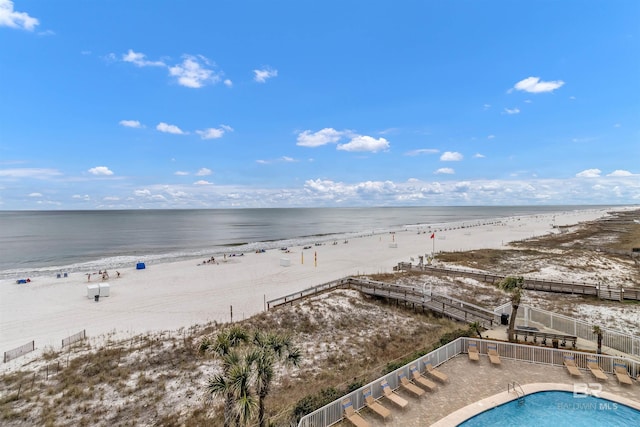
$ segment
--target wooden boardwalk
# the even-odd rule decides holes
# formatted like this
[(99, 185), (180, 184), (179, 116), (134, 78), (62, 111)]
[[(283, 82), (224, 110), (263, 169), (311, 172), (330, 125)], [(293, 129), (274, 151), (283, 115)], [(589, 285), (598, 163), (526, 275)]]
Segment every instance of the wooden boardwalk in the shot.
[[(640, 288), (626, 287), (613, 287), (609, 285), (592, 283), (582, 283), (544, 280), (524, 277), (524, 289), (529, 290), (571, 294), (575, 295), (594, 296), (602, 299), (618, 301), (630, 300), (635, 301), (640, 301)], [(485, 272), (442, 267), (438, 267), (426, 265), (416, 265), (404, 262), (397, 265), (396, 270), (411, 271), (419, 271), (434, 275), (449, 276), (459, 276), (471, 278), (487, 283), (497, 284), (507, 276)]]
[(460, 300), (431, 292), (421, 287), (394, 284), (351, 277), (350, 277), (311, 288), (273, 300), (267, 302), (267, 310), (284, 305), (291, 305), (303, 299), (340, 288), (357, 290), (365, 294), (394, 301), (400, 304), (424, 311), (430, 311), (449, 318), (467, 323), (478, 322), (482, 327), (489, 329), (500, 323), (500, 315), (488, 309)]

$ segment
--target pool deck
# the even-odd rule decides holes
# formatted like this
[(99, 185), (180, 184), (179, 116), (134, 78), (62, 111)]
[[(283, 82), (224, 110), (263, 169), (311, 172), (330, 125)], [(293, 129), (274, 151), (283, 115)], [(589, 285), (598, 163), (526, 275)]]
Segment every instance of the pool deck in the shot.
[[(598, 389), (597, 383), (602, 386), (600, 397), (609, 398), (615, 396), (622, 399), (617, 401), (640, 410), (640, 386), (635, 379), (632, 385), (620, 385), (614, 375), (608, 374), (608, 381), (598, 382), (588, 370), (582, 370), (582, 377), (572, 377), (564, 367), (551, 366), (504, 359), (500, 365), (492, 365), (486, 355), (481, 355), (479, 362), (471, 362), (466, 354), (461, 354), (439, 366), (438, 370), (447, 374), (449, 378), (447, 382), (438, 386), (437, 390), (427, 393), (419, 398), (413, 397), (401, 389), (395, 391), (410, 402), (405, 409), (399, 409), (384, 397), (378, 401), (392, 411), (392, 416), (385, 421), (367, 408), (361, 408), (360, 413), (372, 427), (384, 426), (388, 427), (439, 426), (453, 426), (478, 413), (497, 405), (516, 398), (516, 393), (507, 394), (507, 386), (514, 381), (520, 384), (526, 393), (549, 389), (573, 391), (574, 383), (593, 383), (592, 389)], [(338, 425), (347, 426), (348, 422), (344, 420)]]

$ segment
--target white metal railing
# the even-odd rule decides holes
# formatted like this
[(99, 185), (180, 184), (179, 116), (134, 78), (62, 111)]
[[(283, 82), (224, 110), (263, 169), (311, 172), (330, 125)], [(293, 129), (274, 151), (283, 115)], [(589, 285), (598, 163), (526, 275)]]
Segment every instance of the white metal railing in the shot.
[(640, 362), (628, 358), (558, 349), (463, 337), (455, 340), (417, 359), (394, 371), (383, 376), (305, 416), (298, 422), (298, 427), (326, 427), (341, 421), (343, 416), (341, 403), (343, 399), (349, 398), (356, 409), (361, 409), (364, 405), (363, 390), (370, 388), (373, 397), (377, 399), (383, 395), (380, 383), (385, 379), (393, 390), (399, 386), (398, 374), (403, 373), (409, 377), (409, 369), (411, 365), (416, 365), (422, 371), (428, 363), (437, 366), (461, 353), (467, 353), (471, 342), (477, 343), (478, 351), (482, 354), (487, 354), (489, 345), (496, 346), (499, 358), (555, 366), (564, 366), (564, 356), (572, 355), (578, 368), (587, 369), (588, 359), (595, 360), (604, 371), (611, 374), (614, 372), (614, 364), (622, 364), (627, 367), (627, 371), (631, 377), (637, 377), (640, 373)]
[[(597, 342), (597, 335), (593, 333), (593, 328), (595, 324), (583, 321), (556, 313), (525, 305), (520, 307), (518, 311), (518, 319), (524, 320), (525, 325), (529, 327), (529, 322), (533, 322), (548, 328), (552, 329), (590, 341)], [(640, 337), (612, 329), (601, 327), (603, 334), (602, 345), (634, 356), (640, 356)]]

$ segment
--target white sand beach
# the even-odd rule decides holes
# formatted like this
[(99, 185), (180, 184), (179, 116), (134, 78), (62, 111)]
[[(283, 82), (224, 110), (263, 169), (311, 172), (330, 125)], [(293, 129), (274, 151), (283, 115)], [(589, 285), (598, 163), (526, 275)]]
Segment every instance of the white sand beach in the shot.
[[(433, 251), (447, 251), (502, 247), (510, 242), (557, 231), (554, 226), (570, 225), (599, 218), (614, 209), (586, 209), (578, 211), (441, 225), (431, 227), (411, 228), (399, 232), (352, 238), (347, 242), (327, 243), (307, 249), (292, 246), (287, 253), (274, 249), (261, 253), (246, 253), (241, 256), (216, 257), (216, 263), (203, 264), (203, 259), (146, 265), (146, 269), (136, 270), (135, 265), (120, 271), (120, 278), (115, 278), (115, 271), (109, 271), (110, 296), (102, 298), (97, 302), (87, 296), (87, 285), (105, 282), (96, 273), (89, 284), (85, 273), (74, 273), (65, 278), (38, 277), (26, 285), (8, 281), (0, 282), (0, 351), (9, 350), (34, 340), (37, 350), (52, 346), (59, 350), (62, 339), (85, 329), (88, 337), (112, 332), (121, 337), (152, 331), (172, 330), (213, 321), (230, 322), (233, 307), (233, 321), (247, 318), (265, 309), (265, 302), (297, 291), (351, 275), (391, 272), (398, 262), (414, 260)], [(281, 266), (281, 259), (289, 260), (290, 266)]]

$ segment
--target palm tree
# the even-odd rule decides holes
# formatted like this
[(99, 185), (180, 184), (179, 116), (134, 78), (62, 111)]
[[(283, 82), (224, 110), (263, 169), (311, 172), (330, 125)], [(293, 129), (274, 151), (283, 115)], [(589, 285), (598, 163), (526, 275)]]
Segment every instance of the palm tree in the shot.
[(518, 311), (522, 296), (522, 288), (516, 286), (511, 292), (511, 301), (512, 307), (511, 318), (509, 319), (508, 332), (508, 339), (511, 343), (515, 341), (515, 323)]
[[(233, 418), (236, 426), (247, 425), (250, 420), (254, 417), (257, 405), (254, 397), (251, 393), (252, 370), (251, 365), (253, 362), (250, 355), (239, 357), (237, 352), (233, 351), (224, 357), (223, 364), (225, 368), (224, 374), (217, 374), (211, 378), (207, 388), (212, 395), (222, 396), (226, 398), (225, 404), (224, 425), (229, 427)], [(226, 405), (231, 396), (231, 405)]]
[(249, 336), (248, 332), (244, 328), (235, 326), (219, 333), (213, 341), (204, 339), (200, 346), (200, 352), (209, 351), (222, 360), (222, 374), (216, 375), (210, 379), (208, 388), (211, 394), (216, 395), (220, 395), (225, 397), (224, 411), (224, 427), (230, 427), (233, 416), (234, 408), (238, 394), (238, 386), (233, 381), (237, 382), (237, 378), (231, 376), (232, 370), (236, 369), (240, 362), (240, 355), (233, 349), (248, 340)]
[(597, 335), (597, 354), (601, 354), (602, 352), (602, 347), (603, 333), (602, 329), (598, 326), (594, 324), (593, 329), (592, 328), (593, 333)]
[(499, 288), (508, 292), (511, 293), (511, 298), (512, 310), (507, 332), (508, 334), (508, 340), (511, 342), (515, 341), (515, 323), (519, 306), (521, 301), (524, 282), (524, 278), (520, 276), (518, 277), (505, 277), (499, 284)]
[(275, 374), (275, 366), (279, 363), (283, 363), (286, 365), (298, 366), (301, 359), (301, 353), (299, 349), (294, 347), (290, 337), (274, 334), (267, 334), (257, 331), (254, 336), (253, 342), (256, 347), (254, 357), (255, 372), (256, 374), (255, 385), (256, 393), (258, 397), (258, 421), (260, 427), (265, 427), (265, 400), (269, 393), (271, 384)]

